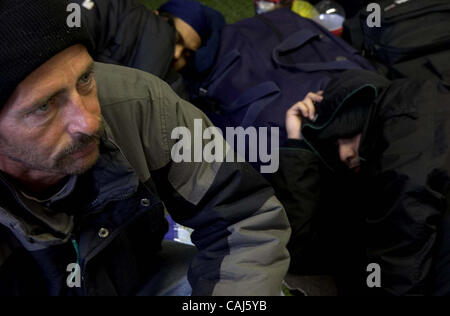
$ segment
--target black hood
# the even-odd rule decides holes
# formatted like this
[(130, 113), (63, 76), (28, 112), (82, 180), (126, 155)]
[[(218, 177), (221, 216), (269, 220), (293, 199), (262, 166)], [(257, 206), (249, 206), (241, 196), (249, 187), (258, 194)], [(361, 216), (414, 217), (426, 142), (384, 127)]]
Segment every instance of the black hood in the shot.
[[(302, 129), (302, 135), (304, 140), (319, 156), (325, 165), (333, 171), (340, 165), (336, 146), (326, 140), (321, 139), (320, 136), (326, 128), (330, 126), (337, 115), (347, 107), (363, 102), (370, 106), (368, 118), (363, 130), (361, 142), (361, 149), (367, 138), (367, 131), (377, 112), (377, 104), (384, 92), (389, 87), (391, 82), (385, 78), (373, 72), (362, 70), (348, 70), (332, 78), (324, 92), (324, 100), (316, 105), (316, 116), (314, 121), (305, 119)], [(360, 102), (354, 102), (356, 98)]]

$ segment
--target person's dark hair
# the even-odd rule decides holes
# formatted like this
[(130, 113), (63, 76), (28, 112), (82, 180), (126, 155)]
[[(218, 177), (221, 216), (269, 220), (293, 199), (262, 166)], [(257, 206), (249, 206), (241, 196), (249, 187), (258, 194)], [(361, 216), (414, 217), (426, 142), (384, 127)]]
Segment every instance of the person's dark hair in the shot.
[(368, 118), (371, 102), (367, 100), (363, 100), (360, 98), (354, 98), (348, 101), (337, 111), (336, 115), (329, 125), (324, 128), (320, 133), (318, 137), (323, 140), (328, 140), (347, 139), (352, 138), (363, 132), (364, 127)]

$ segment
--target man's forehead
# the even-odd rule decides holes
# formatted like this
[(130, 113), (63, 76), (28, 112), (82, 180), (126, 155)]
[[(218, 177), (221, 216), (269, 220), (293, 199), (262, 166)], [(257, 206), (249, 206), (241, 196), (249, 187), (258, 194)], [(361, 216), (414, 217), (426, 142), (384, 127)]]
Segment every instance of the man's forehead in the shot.
[(53, 57), (30, 74), (23, 82), (29, 84), (35, 82), (41, 82), (44, 80), (54, 79), (53, 77), (67, 76), (65, 77), (78, 76), (93, 64), (93, 60), (82, 45), (77, 45), (66, 49)]
[(183, 40), (185, 46), (190, 49), (194, 51), (198, 50), (201, 46), (202, 42), (200, 36), (191, 26), (181, 19), (179, 18), (175, 18), (175, 25), (177, 29)]
[(25, 106), (37, 101), (42, 98), (50, 97), (62, 90), (74, 85), (82, 75), (93, 67), (93, 61), (85, 49), (84, 50), (74, 46), (58, 54), (42, 65), (23, 80), (18, 86), (11, 99), (16, 104), (20, 104)]

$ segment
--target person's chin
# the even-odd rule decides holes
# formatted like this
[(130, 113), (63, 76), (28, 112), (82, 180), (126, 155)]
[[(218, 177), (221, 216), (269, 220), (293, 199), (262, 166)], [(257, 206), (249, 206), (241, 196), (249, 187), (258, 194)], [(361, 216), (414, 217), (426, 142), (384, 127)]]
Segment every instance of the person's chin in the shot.
[(63, 165), (65, 165), (64, 169), (66, 174), (77, 175), (83, 174), (94, 166), (98, 160), (100, 156), (100, 152), (98, 144), (88, 146), (85, 150), (72, 154), (69, 159), (66, 159)]
[(85, 170), (86, 171), (90, 169), (95, 165), (98, 160), (100, 156), (99, 148), (97, 145), (93, 150), (92, 152), (85, 156), (81, 159), (79, 161), (81, 165), (81, 169)]
[(75, 175), (79, 175), (83, 174), (92, 168), (97, 162), (99, 158), (99, 153), (98, 151), (95, 153), (93, 153), (89, 156), (74, 162), (74, 166), (70, 168), (70, 174)]
[(357, 174), (358, 173), (361, 171), (361, 166), (359, 165), (355, 166), (354, 166), (349, 169), (353, 170), (351, 171)]
[(181, 71), (184, 67), (185, 69), (186, 63), (184, 62), (178, 61), (174, 61), (173, 64), (173, 69), (177, 72)]

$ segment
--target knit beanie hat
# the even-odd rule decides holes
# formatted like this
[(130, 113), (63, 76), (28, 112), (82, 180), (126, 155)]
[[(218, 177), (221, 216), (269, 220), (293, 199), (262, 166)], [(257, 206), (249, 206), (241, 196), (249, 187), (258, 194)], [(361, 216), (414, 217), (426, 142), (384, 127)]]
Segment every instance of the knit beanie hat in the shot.
[(72, 11), (67, 10), (70, 0), (0, 0), (0, 108), (4, 105), (17, 86), (21, 82), (31, 73), (55, 55), (67, 48), (76, 44), (84, 44), (91, 53), (93, 47), (93, 43), (82, 21), (81, 27), (68, 27), (67, 20)]
[(163, 4), (159, 9), (159, 11), (169, 13), (176, 17), (180, 18), (192, 27), (199, 35), (204, 42), (209, 35), (210, 31), (208, 24), (208, 20), (206, 15), (204, 11), (204, 6), (197, 1), (193, 0), (171, 0)]

